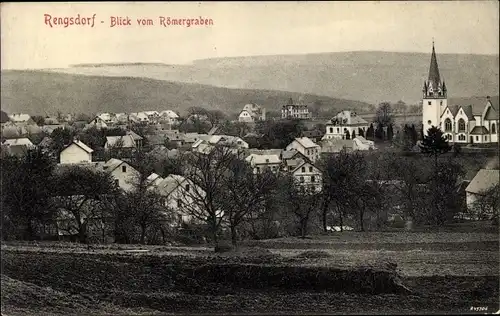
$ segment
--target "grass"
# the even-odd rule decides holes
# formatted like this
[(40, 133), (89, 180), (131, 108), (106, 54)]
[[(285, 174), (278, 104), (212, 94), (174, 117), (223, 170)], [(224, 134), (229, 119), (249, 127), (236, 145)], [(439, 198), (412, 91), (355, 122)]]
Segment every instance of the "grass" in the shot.
[[(89, 250), (86, 245), (54, 243), (9, 243), (2, 246), (2, 312), (10, 315), (65, 314), (71, 308), (89, 314), (218, 313), (332, 313), (336, 314), (373, 313), (393, 314), (398, 313), (470, 313), (470, 306), (488, 306), (488, 311), (498, 311), (499, 284), (498, 233), (429, 233), (364, 233), (347, 232), (328, 236), (314, 236), (310, 239), (291, 238), (253, 242), (258, 248), (244, 248), (233, 252), (217, 254), (207, 247), (171, 247), (132, 245), (101, 245)], [(379, 284), (366, 282), (376, 275), (394, 276), (413, 292), (409, 294), (382, 291), (368, 293), (358, 290), (348, 291), (348, 286), (340, 280), (347, 275), (359, 284)], [(386, 277), (374, 277), (373, 280), (386, 280), (380, 284), (391, 284)], [(364, 275), (357, 272), (364, 265)], [(129, 252), (142, 249), (146, 252)]]

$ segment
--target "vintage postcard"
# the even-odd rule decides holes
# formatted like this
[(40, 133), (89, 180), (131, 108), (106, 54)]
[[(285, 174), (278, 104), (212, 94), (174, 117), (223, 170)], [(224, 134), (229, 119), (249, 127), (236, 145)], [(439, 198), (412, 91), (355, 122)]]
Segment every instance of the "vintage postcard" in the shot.
[(0, 5), (1, 41), (0, 161), (1, 165), (1, 316), (30, 315), (293, 314), (493, 314), (499, 312), (499, 151), (499, 1), (353, 1), (215, 2), (110, 2), (24, 3), (4, 2)]

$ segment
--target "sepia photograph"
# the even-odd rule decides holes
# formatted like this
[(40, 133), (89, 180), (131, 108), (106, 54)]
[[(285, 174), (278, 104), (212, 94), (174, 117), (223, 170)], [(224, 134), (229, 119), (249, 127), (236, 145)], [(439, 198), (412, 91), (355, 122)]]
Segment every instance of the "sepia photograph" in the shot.
[(1, 2), (0, 7), (1, 58), (0, 147), (1, 316), (70, 315), (356, 315), (500, 314), (500, 214), (499, 1), (329, 1), (139, 2)]

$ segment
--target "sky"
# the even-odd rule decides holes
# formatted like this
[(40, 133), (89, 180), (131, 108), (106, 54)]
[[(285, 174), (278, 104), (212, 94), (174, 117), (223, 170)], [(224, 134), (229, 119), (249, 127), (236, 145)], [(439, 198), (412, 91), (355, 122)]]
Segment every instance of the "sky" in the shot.
[[(416, 52), (430, 53), (433, 38), (438, 54), (451, 53), (499, 54), (499, 1), (387, 2), (356, 2), (220, 2), (198, 3), (194, 2), (86, 3), (2, 3), (0, 7), (1, 33), (1, 69), (14, 69), (64, 68), (72, 64), (90, 63), (151, 62), (171, 64), (189, 63), (193, 60), (222, 57), (375, 50), (380, 51)], [(75, 25), (66, 27), (46, 24), (44, 13), (53, 17), (91, 17), (96, 14), (94, 27)], [(212, 19), (214, 25), (204, 26), (161, 26), (159, 22), (160, 16), (167, 18)], [(110, 27), (111, 17), (130, 17), (132, 25)], [(137, 18), (151, 18), (154, 25), (140, 27), (137, 23)]]

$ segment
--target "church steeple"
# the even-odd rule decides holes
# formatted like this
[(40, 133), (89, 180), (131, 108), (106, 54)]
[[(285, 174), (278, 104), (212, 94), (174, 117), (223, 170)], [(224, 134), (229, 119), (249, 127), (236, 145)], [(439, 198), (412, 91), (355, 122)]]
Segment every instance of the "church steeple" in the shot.
[(428, 78), (424, 87), (425, 91), (424, 92), (424, 97), (431, 98), (446, 98), (446, 90), (440, 76), (437, 58), (435, 50), (434, 42), (433, 40), (432, 48), (432, 52), (429, 70)]

